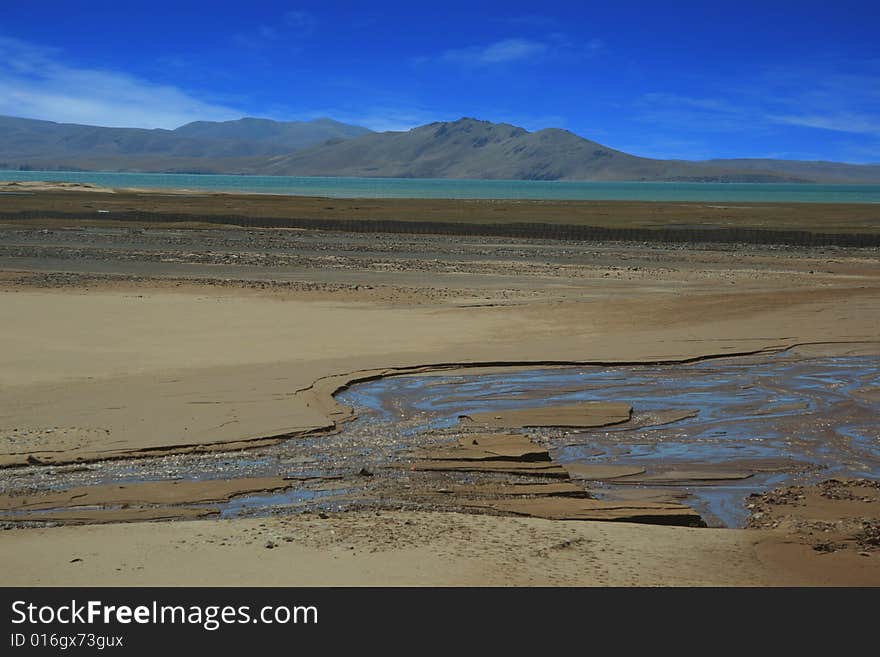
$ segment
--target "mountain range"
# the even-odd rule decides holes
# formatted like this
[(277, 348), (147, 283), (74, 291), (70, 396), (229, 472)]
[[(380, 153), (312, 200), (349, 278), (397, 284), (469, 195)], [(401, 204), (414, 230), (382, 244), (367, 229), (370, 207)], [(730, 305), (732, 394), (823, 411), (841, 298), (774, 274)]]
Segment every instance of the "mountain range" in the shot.
[(551, 128), (531, 132), (516, 126), (464, 118), (451, 122), (437, 122), (400, 132), (377, 132), (325, 118), (309, 121), (283, 122), (254, 118), (221, 122), (197, 121), (172, 130), (89, 126), (0, 116), (0, 168), (8, 169), (220, 173), (273, 175), (553, 180), (880, 183), (880, 166), (765, 159), (663, 160), (639, 157), (619, 151), (561, 129)]
[(352, 138), (371, 133), (369, 129), (325, 119), (302, 122), (279, 122), (266, 119), (248, 118), (222, 122), (196, 121), (173, 130), (130, 128), (114, 128), (53, 122), (0, 116), (0, 168), (56, 170), (94, 170), (160, 172), (237, 173), (246, 168), (254, 168), (271, 156), (286, 155), (298, 150), (329, 141)]

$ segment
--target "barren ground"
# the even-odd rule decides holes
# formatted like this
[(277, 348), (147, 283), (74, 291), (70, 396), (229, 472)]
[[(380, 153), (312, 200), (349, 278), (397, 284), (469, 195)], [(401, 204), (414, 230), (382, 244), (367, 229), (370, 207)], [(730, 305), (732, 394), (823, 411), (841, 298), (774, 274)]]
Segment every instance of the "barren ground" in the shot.
[[(188, 226), (60, 218), (52, 212), (73, 202), (67, 193), (44, 198), (45, 218), (14, 219), (0, 226), (0, 461), (0, 490), (11, 512), (17, 495), (49, 495), (65, 489), (66, 473), (112, 459), (259, 447), (325, 431), (351, 415), (330, 394), (350, 380), (399, 369), (455, 364), (676, 361), (716, 355), (771, 351), (796, 345), (819, 355), (880, 352), (880, 264), (876, 249), (703, 243), (603, 242)], [(719, 584), (723, 585), (880, 584), (880, 551), (869, 539), (878, 515), (875, 503), (832, 511), (820, 491), (804, 495), (798, 511), (741, 531), (512, 516), (496, 509), (491, 515), (402, 508), (240, 519), (148, 522), (150, 506), (127, 515), (123, 506), (99, 525), (86, 513), (84, 526), (34, 526), (12, 521), (0, 535), (4, 585), (73, 584)], [(173, 501), (183, 507), (252, 490), (253, 482), (233, 483), (215, 492), (189, 487)], [(829, 212), (828, 229), (852, 230), (852, 212), (848, 209)], [(811, 522), (835, 522), (833, 537), (823, 542), (808, 533)], [(784, 227), (797, 228), (797, 208), (781, 209)], [(823, 215), (811, 207), (804, 225), (814, 229)], [(166, 204), (166, 196), (148, 195), (138, 204)], [(14, 198), (37, 204), (42, 192)], [(663, 204), (659, 210), (668, 222), (676, 210)], [(759, 222), (772, 221), (773, 213), (762, 208)]]

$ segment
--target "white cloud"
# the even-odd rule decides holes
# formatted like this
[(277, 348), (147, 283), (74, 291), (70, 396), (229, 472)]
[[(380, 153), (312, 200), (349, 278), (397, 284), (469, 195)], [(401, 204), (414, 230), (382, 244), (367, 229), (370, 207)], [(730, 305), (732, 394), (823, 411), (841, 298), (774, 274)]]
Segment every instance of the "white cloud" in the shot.
[[(747, 130), (752, 133), (760, 131), (770, 135), (784, 125), (861, 135), (880, 137), (880, 74), (841, 72), (843, 66), (825, 63), (792, 68), (773, 68), (741, 79), (738, 83), (721, 89), (709, 83), (704, 90), (713, 95), (697, 97), (665, 92), (644, 93), (633, 105), (637, 113), (634, 118), (642, 121), (694, 131), (714, 132)], [(878, 69), (880, 63), (874, 63), (873, 68)], [(850, 62), (851, 68), (859, 62)]]
[(725, 98), (717, 97), (697, 97), (668, 92), (650, 92), (642, 95), (633, 102), (631, 106), (635, 111), (633, 117), (638, 121), (671, 128), (677, 132), (684, 130), (688, 134), (697, 133), (738, 132), (747, 127), (753, 131), (762, 126), (766, 127), (766, 121), (760, 112), (751, 107), (731, 102)]
[(870, 134), (880, 136), (880, 120), (876, 117), (850, 112), (844, 112), (827, 115), (819, 114), (797, 115), (776, 115), (768, 117), (773, 121), (790, 125), (822, 129), (831, 131), (860, 134)]
[(16, 39), (0, 37), (0, 114), (62, 122), (121, 127), (174, 128), (194, 120), (227, 120), (240, 117), (246, 113), (236, 109), (200, 100), (186, 91), (170, 85), (159, 84), (128, 74), (110, 70), (78, 67), (65, 62), (61, 52)]
[(725, 100), (720, 98), (694, 97), (664, 92), (650, 92), (643, 95), (638, 102), (641, 107), (666, 107), (687, 108), (709, 112), (726, 113), (738, 113), (738, 109)]
[[(730, 155), (749, 156), (742, 148), (756, 148), (748, 145), (750, 139), (766, 145), (766, 150), (785, 149), (778, 153), (751, 153), (755, 157), (781, 157), (785, 159), (827, 159), (850, 162), (876, 162), (880, 151), (880, 62), (850, 62), (845, 66), (840, 62), (805, 63), (797, 67), (767, 69), (742, 78), (735, 84), (725, 83), (724, 88), (709, 82), (700, 89), (706, 96), (692, 96), (669, 92), (645, 93), (631, 104), (631, 118), (649, 126), (655, 132), (682, 136), (682, 144), (650, 142), (650, 135), (639, 144), (615, 144), (619, 148), (651, 157), (680, 157), (689, 159), (719, 156), (716, 143), (702, 138), (712, 135), (734, 135), (747, 137), (743, 146), (731, 146)], [(785, 127), (812, 129), (798, 136)]]
[(487, 45), (448, 50), (442, 53), (439, 60), (467, 65), (473, 65), (482, 66), (507, 63), (531, 59), (542, 56), (549, 51), (549, 46), (544, 42), (520, 38), (511, 38), (498, 41)]
[(486, 44), (446, 50), (433, 56), (420, 56), (411, 58), (411, 63), (417, 66), (431, 62), (438, 62), (476, 68), (515, 63), (566, 59), (573, 61), (590, 59), (605, 50), (605, 43), (600, 39), (594, 38), (584, 42), (573, 40), (561, 32), (553, 32), (538, 38), (506, 38)]

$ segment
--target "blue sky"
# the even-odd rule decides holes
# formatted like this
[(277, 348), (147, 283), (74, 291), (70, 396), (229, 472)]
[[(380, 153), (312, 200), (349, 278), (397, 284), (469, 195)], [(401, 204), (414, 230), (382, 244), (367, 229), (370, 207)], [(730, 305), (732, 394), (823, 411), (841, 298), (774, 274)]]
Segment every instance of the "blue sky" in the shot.
[(0, 19), (0, 114), (104, 125), (171, 128), (196, 119), (221, 120), (253, 115), (291, 121), (326, 116), (380, 130), (401, 130), (432, 121), (470, 116), (534, 128), (562, 127), (615, 148), (645, 156), (699, 159), (713, 157), (772, 157), (880, 163), (880, 5), (876, 2), (594, 2), (279, 2), (252, 0), (246, 3), (148, 2), (67, 2), (7, 3)]

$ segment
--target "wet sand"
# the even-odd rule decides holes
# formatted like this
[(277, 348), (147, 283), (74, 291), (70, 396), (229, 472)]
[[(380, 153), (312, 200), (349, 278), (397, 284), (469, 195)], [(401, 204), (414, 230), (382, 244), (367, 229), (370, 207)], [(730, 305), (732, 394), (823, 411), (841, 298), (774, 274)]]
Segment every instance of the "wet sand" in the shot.
[[(168, 232), (167, 228), (61, 230), (49, 219), (0, 227), (0, 342), (0, 448), (7, 470), (58, 468), (57, 481), (63, 484), (64, 468), (108, 458), (239, 448), (328, 430), (351, 415), (330, 394), (351, 381), (393, 370), (455, 364), (668, 362), (722, 354), (766, 352), (808, 343), (817, 354), (841, 355), (880, 344), (880, 269), (876, 253), (864, 249), (701, 246), (692, 250), (663, 244), (525, 243), (510, 239), (352, 236), (338, 233), (209, 230)], [(844, 549), (828, 553), (779, 547), (793, 544), (788, 528), (715, 530), (511, 517), (501, 508), (496, 516), (403, 511), (333, 513), (327, 521), (308, 517), (118, 524), (80, 527), (16, 528), (0, 533), (4, 584), (116, 583), (173, 583), (706, 584), (877, 583), (878, 550)], [(560, 540), (529, 548), (528, 532)]]

